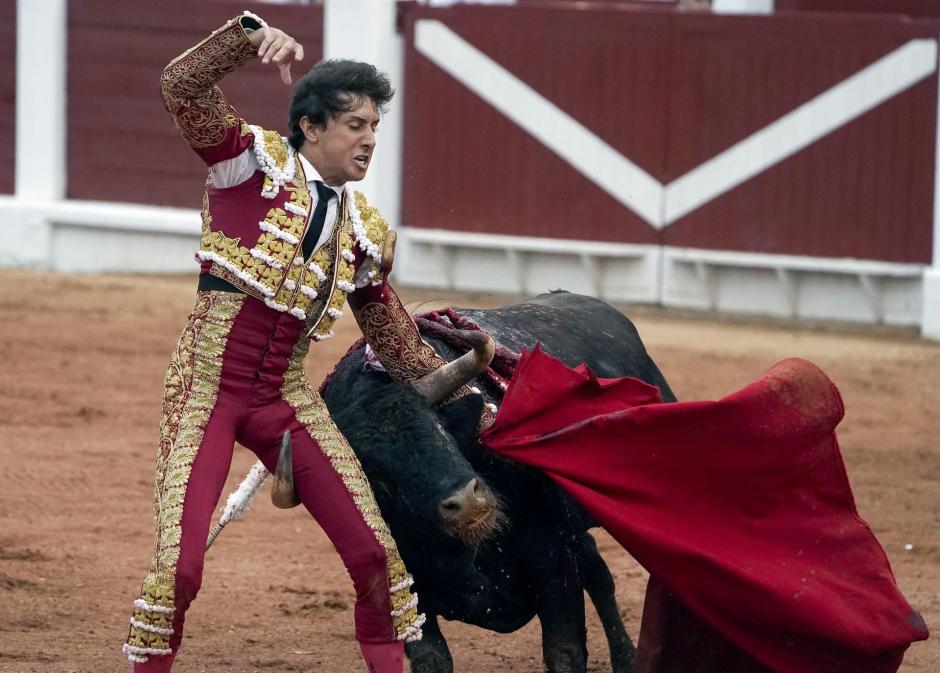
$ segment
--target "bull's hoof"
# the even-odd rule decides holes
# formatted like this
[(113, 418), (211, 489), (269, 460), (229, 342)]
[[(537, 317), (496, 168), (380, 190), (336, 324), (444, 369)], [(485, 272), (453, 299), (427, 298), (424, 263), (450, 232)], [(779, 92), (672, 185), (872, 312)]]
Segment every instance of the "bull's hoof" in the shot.
[(450, 657), (434, 651), (426, 651), (411, 659), (411, 669), (412, 673), (453, 673), (453, 663)]
[(636, 673), (636, 669), (634, 665), (635, 655), (635, 651), (631, 648), (629, 651), (620, 653), (612, 657), (611, 662), (612, 673)]
[(578, 648), (570, 648), (565, 647), (553, 649), (545, 653), (545, 663), (548, 673), (585, 673), (586, 669), (586, 657), (584, 652)]
[(453, 673), (453, 661), (445, 641), (439, 635), (436, 639), (430, 632), (423, 640), (407, 644), (406, 651), (409, 658), (412, 673)]

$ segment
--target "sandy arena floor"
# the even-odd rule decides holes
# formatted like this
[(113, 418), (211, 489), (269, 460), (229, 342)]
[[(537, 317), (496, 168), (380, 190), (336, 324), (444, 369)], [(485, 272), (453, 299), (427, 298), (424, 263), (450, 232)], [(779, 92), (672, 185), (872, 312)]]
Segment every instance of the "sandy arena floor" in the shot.
[[(164, 367), (192, 303), (194, 279), (50, 275), (0, 271), (0, 602), (0, 672), (113, 673), (129, 670), (119, 650), (126, 633), (130, 604), (146, 571), (151, 549), (152, 470)], [(632, 313), (647, 345), (680, 398), (717, 398), (746, 384), (779, 359), (796, 355), (816, 361), (835, 381), (844, 395), (848, 415), (838, 431), (859, 509), (885, 546), (902, 590), (936, 632), (940, 624), (940, 347), (901, 333), (794, 329), (764, 324), (682, 318), (645, 309)], [(175, 670), (179, 673), (315, 671), (352, 673), (363, 670), (353, 636), (351, 586), (327, 539), (301, 509), (282, 512), (271, 507), (265, 491), (246, 520), (229, 526), (209, 553), (202, 592), (187, 616), (187, 636)], [(459, 624), (443, 624), (460, 673), (542, 672), (537, 623), (511, 635), (497, 635)], [(645, 574), (615, 543), (601, 533), (597, 537), (616, 578), (623, 613), (631, 633), (637, 634)], [(338, 338), (315, 347), (307, 366), (313, 379), (319, 381), (359, 332), (349, 317), (339, 322)], [(940, 670), (940, 638), (912, 646), (902, 672), (930, 673)], [(592, 671), (610, 671), (600, 627), (592, 614), (589, 626)], [(497, 305), (500, 297), (463, 295), (433, 305)], [(233, 487), (254, 461), (249, 452), (238, 448), (230, 479)], [(405, 300), (422, 301), (443, 296), (403, 291)]]

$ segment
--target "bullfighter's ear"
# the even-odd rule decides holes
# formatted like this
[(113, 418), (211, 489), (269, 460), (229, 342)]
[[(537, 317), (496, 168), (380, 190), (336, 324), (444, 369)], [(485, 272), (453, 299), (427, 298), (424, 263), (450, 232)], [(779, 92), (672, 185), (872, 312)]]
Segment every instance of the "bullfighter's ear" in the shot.
[(466, 458), (472, 462), (479, 458), (478, 428), (483, 408), (484, 401), (482, 396), (477, 394), (468, 394), (440, 408), (442, 419), (449, 432), (455, 439)]

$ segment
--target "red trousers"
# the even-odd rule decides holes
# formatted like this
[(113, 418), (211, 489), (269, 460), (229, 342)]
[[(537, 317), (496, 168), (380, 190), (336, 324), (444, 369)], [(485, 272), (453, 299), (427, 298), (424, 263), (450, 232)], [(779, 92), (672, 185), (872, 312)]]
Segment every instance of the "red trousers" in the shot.
[(356, 588), (355, 631), (369, 671), (400, 673), (403, 667), (403, 641), (420, 637), (421, 620), (408, 576), (355, 455), (331, 421), (323, 401), (308, 384), (302, 366), (309, 342), (302, 336), (304, 323), (292, 316), (272, 310), (254, 298), (232, 292), (201, 292), (168, 367), (155, 482), (156, 545), (152, 564), (135, 607), (125, 651), (138, 673), (169, 672), (180, 645), (185, 614), (201, 584), (206, 541), (212, 516), (227, 477), (236, 441), (254, 452), (270, 471), (275, 468), (282, 435), (289, 430), (292, 438), (294, 476), (298, 497), (329, 537), (342, 558)]

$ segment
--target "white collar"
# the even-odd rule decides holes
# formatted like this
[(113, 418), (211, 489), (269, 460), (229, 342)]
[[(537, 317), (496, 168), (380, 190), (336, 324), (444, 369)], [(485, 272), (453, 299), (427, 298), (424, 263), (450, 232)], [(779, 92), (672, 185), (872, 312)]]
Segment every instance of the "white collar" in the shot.
[[(313, 165), (303, 154), (298, 151), (297, 154), (300, 158), (308, 188), (312, 191), (315, 191), (315, 185), (311, 184), (316, 181), (325, 182), (319, 173)], [(345, 191), (343, 186), (337, 187), (326, 185), (336, 193), (340, 199)]]

